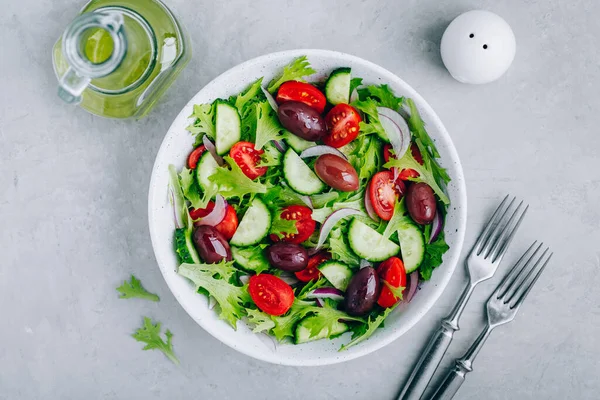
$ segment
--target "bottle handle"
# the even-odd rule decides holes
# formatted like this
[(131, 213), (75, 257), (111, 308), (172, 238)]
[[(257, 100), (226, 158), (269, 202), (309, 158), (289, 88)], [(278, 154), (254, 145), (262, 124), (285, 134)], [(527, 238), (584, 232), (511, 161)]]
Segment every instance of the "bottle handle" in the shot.
[[(72, 104), (78, 104), (82, 99), (81, 95), (93, 79), (108, 75), (118, 68), (124, 57), (127, 49), (127, 43), (123, 27), (124, 20), (121, 13), (114, 11), (92, 12), (79, 15), (69, 26), (62, 36), (62, 51), (69, 67), (59, 81), (58, 96), (66, 102)], [(110, 35), (113, 42), (113, 50), (109, 58), (101, 63), (93, 63), (84, 56), (82, 49), (85, 31), (93, 28), (100, 28), (106, 30)]]

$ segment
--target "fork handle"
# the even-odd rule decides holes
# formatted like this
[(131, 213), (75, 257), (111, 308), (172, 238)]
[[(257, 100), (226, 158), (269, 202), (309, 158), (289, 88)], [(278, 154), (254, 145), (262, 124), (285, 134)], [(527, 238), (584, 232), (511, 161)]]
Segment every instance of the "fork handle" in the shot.
[(488, 324), (462, 358), (456, 360), (455, 368), (453, 368), (449, 373), (433, 395), (429, 400), (449, 400), (453, 398), (467, 377), (465, 375), (473, 370), (472, 364), (474, 360), (493, 329), (494, 328), (489, 325)]
[(466, 375), (469, 371), (464, 368), (458, 361), (456, 366), (450, 371), (446, 377), (433, 396), (428, 400), (451, 400), (455, 395), (465, 380)]
[(443, 323), (431, 338), (421, 357), (415, 367), (406, 385), (397, 400), (419, 400), (421, 397), (434, 374), (449, 346), (453, 338), (455, 330)]

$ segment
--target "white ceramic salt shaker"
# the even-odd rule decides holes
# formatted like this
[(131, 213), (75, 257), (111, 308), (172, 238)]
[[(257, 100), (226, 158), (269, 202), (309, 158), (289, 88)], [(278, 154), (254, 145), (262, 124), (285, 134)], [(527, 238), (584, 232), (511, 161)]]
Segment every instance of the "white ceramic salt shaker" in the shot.
[(488, 11), (474, 10), (462, 14), (453, 20), (444, 32), (441, 42), (441, 54), (443, 62), (450, 73), (455, 79), (463, 83), (476, 84), (488, 83), (498, 79), (508, 70), (514, 58), (516, 50), (516, 43), (514, 33), (506, 21), (498, 15)]

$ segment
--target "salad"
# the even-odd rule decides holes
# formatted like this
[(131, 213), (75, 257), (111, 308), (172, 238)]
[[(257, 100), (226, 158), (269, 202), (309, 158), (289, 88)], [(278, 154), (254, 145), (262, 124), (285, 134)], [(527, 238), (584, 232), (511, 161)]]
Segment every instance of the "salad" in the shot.
[(176, 224), (174, 244), (179, 263), (178, 274), (189, 279), (200, 294), (208, 296), (211, 309), (234, 328), (241, 319), (257, 333), (266, 333), (281, 342), (301, 343), (353, 333), (342, 350), (369, 338), (395, 308), (405, 308), (415, 294), (419, 280), (428, 280), (448, 249), (442, 227), (449, 201), (444, 189), (451, 178), (438, 163), (439, 154), (411, 98), (397, 97), (387, 85), (366, 85), (346, 67), (333, 70), (324, 82), (307, 83), (315, 72), (305, 57), (299, 57), (283, 68), (279, 76), (267, 83), (260, 78), (238, 95), (194, 106), (189, 129), (196, 141), (181, 171), (170, 165), (170, 193)]

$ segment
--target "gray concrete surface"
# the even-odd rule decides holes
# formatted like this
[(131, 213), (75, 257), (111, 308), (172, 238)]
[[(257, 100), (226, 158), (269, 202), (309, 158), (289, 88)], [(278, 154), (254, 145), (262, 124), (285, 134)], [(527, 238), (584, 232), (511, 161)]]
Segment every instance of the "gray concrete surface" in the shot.
[[(83, 3), (71, 0), (3, 1), (0, 23), (0, 296), (0, 400), (34, 399), (393, 399), (430, 332), (448, 311), (466, 279), (461, 267), (429, 315), (400, 340), (369, 356), (340, 365), (311, 368), (277, 367), (236, 353), (207, 334), (189, 318), (170, 293), (156, 266), (148, 234), (146, 201), (150, 170), (161, 140), (174, 117), (193, 94), (222, 71), (252, 57), (278, 50), (307, 47), (336, 49), (363, 57), (394, 71), (421, 92), (443, 119), (461, 156), (468, 184), (469, 218), (466, 246), (470, 246), (495, 201), (508, 192), (524, 197), (532, 208), (507, 259), (511, 261), (535, 239), (545, 240), (557, 254), (514, 322), (494, 331), (457, 399), (598, 399), (600, 363), (600, 208), (600, 112), (599, 2), (594, 0), (454, 1), (421, 0), (391, 1), (169, 1), (189, 30), (194, 43), (194, 59), (151, 115), (140, 123), (99, 119), (58, 101), (50, 54), (51, 46)], [(508, 75), (487, 86), (468, 86), (455, 82), (442, 67), (438, 45), (445, 25), (461, 12), (476, 8), (490, 9), (507, 18), (517, 37), (517, 57)], [(174, 345), (182, 366), (175, 367), (158, 352), (146, 352), (129, 336), (141, 323), (144, 314), (163, 322), (174, 334)], [(482, 303), (502, 274), (478, 288), (444, 364), (444, 369), (467, 348), (483, 325)], [(162, 296), (159, 304), (135, 300), (119, 300), (114, 288), (131, 273), (138, 275), (146, 287)]]

